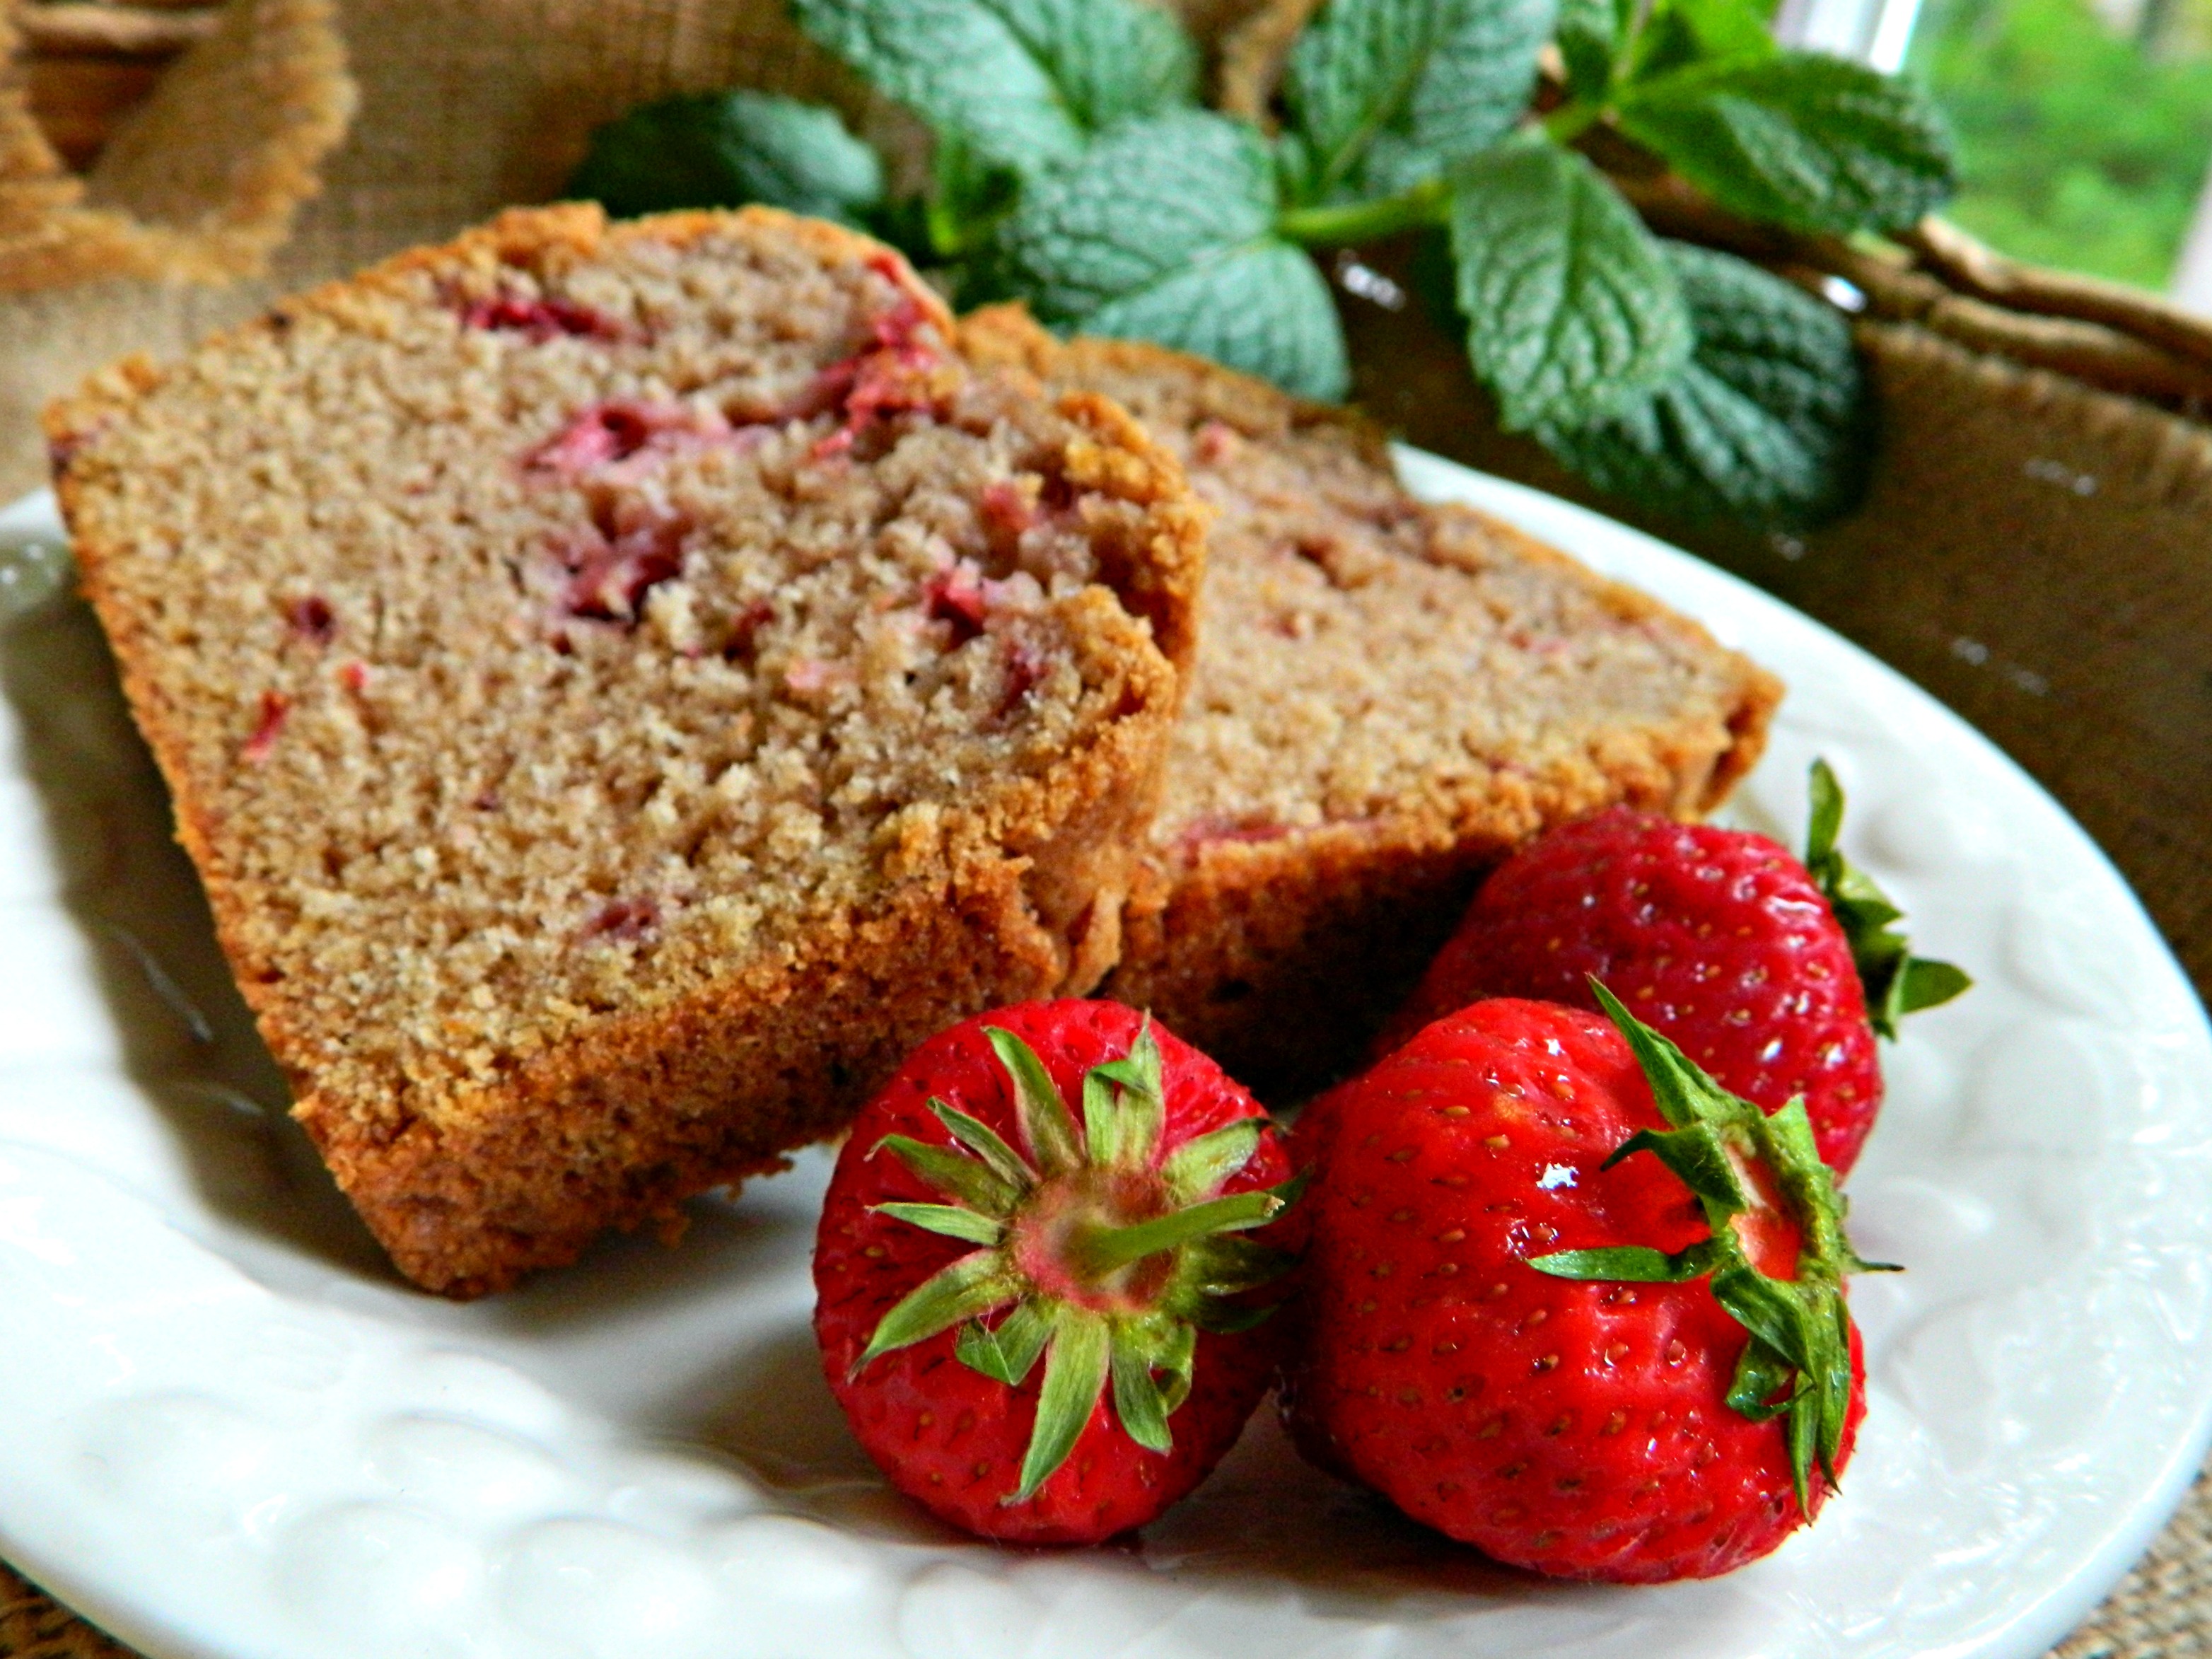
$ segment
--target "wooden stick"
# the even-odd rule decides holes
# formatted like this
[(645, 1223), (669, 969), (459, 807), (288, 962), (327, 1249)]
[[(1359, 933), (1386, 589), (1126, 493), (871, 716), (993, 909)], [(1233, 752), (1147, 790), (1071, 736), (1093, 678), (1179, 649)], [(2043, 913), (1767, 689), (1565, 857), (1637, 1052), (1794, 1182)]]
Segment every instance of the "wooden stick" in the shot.
[(32, 115), (70, 167), (82, 171), (95, 158), (121, 117), (149, 96), (163, 68), (160, 61), (141, 58), (86, 55), (33, 57), (24, 62)]
[(2179, 357), (2212, 367), (2212, 322), (2182, 313), (2148, 293), (2094, 278), (2033, 268), (2000, 255), (1955, 226), (1931, 216), (1902, 239), (1928, 266), (1953, 286), (1978, 299), (2015, 311), (2094, 322), (2149, 342)]
[(62, 3), (23, 5), (17, 12), (18, 26), (31, 51), (40, 53), (112, 53), (132, 56), (173, 56), (212, 33), (220, 19), (216, 9), (158, 9), (139, 6), (103, 3), (99, 0), (65, 0)]

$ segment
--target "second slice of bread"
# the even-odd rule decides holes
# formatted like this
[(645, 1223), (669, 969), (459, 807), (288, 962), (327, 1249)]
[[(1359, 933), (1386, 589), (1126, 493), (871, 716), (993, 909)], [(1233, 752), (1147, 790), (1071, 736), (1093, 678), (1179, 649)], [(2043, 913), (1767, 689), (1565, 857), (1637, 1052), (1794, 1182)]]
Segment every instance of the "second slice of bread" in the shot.
[(1452, 926), (1480, 871), (1545, 827), (1619, 802), (1687, 816), (1716, 806), (1759, 755), (1780, 683), (1690, 620), (1480, 513), (1418, 501), (1400, 485), (1381, 435), (1358, 417), (1304, 403), (1204, 361), (1137, 343), (1054, 339), (1017, 307), (993, 307), (963, 320), (961, 346), (975, 361), (1023, 367), (1051, 387), (1101, 392), (1123, 404), (1184, 464), (1197, 493), (1213, 507), (1197, 661), (1168, 763), (1167, 788), (1109, 994), (1149, 1008), (1255, 1087), (1294, 1096), (1350, 1063)]
[(894, 253), (836, 228), (759, 210), (606, 225), (594, 209), (527, 211), (288, 304), (167, 371), (128, 364), (50, 416), (61, 502), (135, 712), (162, 767), (233, 967), (331, 1170), (404, 1273), (436, 1291), (474, 1295), (574, 1256), (601, 1228), (664, 1219), (684, 1195), (773, 1166), (785, 1150), (830, 1133), (908, 1048), (947, 1022), (1000, 1001), (1089, 988), (1114, 958), (1133, 848), (1155, 803), (1202, 555), (1200, 518), (1176, 467), (1118, 410), (1091, 394), (1042, 398), (1026, 377), (975, 375), (947, 350), (951, 320)]

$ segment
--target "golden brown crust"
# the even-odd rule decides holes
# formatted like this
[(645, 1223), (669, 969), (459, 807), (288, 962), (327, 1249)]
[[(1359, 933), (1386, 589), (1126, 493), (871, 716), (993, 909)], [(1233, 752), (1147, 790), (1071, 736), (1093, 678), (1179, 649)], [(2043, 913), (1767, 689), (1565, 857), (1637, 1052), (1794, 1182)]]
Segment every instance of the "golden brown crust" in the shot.
[[(1176, 465), (1111, 404), (1075, 393), (1063, 469), (1083, 490), (1140, 507), (1136, 530), (1101, 550), (1105, 581), (1052, 601), (1083, 646), (1109, 715), (1037, 776), (1013, 777), (959, 809), (903, 817), (882, 900), (668, 1006), (600, 1020), (574, 1038), (514, 1060), (492, 1085), (444, 1099), (434, 1115), (333, 1090), (316, 1069), (319, 1046), (293, 992), (252, 942), (256, 918), (223, 850), (233, 839), (194, 770), (189, 712), (171, 706), (154, 670), (167, 649), (114, 585), (125, 546), (81, 534), (76, 550), (86, 592), (108, 630), (134, 712), (173, 791), (179, 837), (204, 877), (220, 939), (271, 1050), (293, 1078), (300, 1116), (352, 1200), (404, 1273), (426, 1287), (461, 1297), (505, 1288), (526, 1272), (572, 1260), (599, 1231), (665, 1219), (684, 1196), (775, 1166), (783, 1152), (834, 1131), (909, 1047), (943, 1024), (996, 1001), (1090, 989), (1119, 951), (1121, 911), (1158, 792), (1180, 679), (1152, 639), (1188, 657), (1204, 550), (1203, 521)], [(610, 228), (595, 208), (570, 206), (511, 213), (441, 249), (417, 250), (286, 304), (374, 323), (370, 299), (410, 271), (590, 258), (612, 237), (682, 241), (728, 222), (721, 215), (688, 215)], [(162, 371), (137, 359), (107, 370), (46, 414), (62, 510), (74, 526), (93, 522), (80, 455), (163, 384)], [(838, 228), (751, 209), (743, 216), (837, 258), (896, 257)]]
[(1124, 920), (1124, 953), (1102, 993), (1150, 1010), (1266, 1097), (1294, 1098), (1322, 1085), (1355, 1060), (1449, 934), (1481, 874), (1544, 829), (1616, 804), (1690, 817), (1726, 796), (1722, 767), (1749, 768), (1780, 683), (1761, 675), (1741, 709), (1747, 729), (1716, 759), (1714, 741), (1691, 732), (1658, 731), (1646, 743), (1618, 744), (1599, 764), (1538, 777), (1510, 773), (1434, 800), (1410, 800), (1378, 820), (1331, 823), (1265, 840), (1224, 839), (1157, 850), (1140, 874)]
[(1155, 643), (1182, 678), (1188, 676), (1197, 650), (1200, 597), (1204, 568), (1207, 514), (1185, 486), (1181, 469), (1117, 404), (1093, 393), (1071, 392), (1060, 397), (1057, 406), (1091, 435), (1091, 441), (1070, 447), (1066, 475), (1075, 486), (1152, 507), (1143, 537), (1127, 538), (1109, 526), (1097, 545), (1102, 580), (1123, 596), (1131, 611), (1151, 623)]
[[(1632, 587), (1596, 576), (1569, 556), (1471, 507), (1407, 503), (1426, 525), (1424, 557), (1478, 575), (1504, 562), (1553, 573), (1620, 626), (1659, 639), (1723, 687), (1712, 703), (1600, 734), (1584, 751), (1547, 762), (1502, 760), (1482, 772), (1404, 791), (1380, 811), (1302, 827), (1164, 823), (1126, 915), (1123, 955), (1104, 992), (1147, 1008), (1264, 1093), (1295, 1097), (1352, 1061), (1446, 935), (1483, 870), (1546, 827), (1617, 803), (1689, 817), (1716, 807), (1757, 759), (1783, 687), (1771, 674), (1718, 645), (1703, 628)], [(1113, 386), (1154, 417), (1190, 433), (1217, 422), (1258, 444), (1335, 457), (1395, 478), (1382, 434), (1358, 416), (1312, 405), (1212, 363), (1142, 343), (1052, 337), (1017, 306), (987, 308), (962, 319), (962, 349), (978, 361), (1015, 365), (1048, 385)], [(1279, 640), (1257, 635), (1233, 644), (1256, 656), (1285, 648)], [(1218, 538), (1214, 570), (1229, 568)]]

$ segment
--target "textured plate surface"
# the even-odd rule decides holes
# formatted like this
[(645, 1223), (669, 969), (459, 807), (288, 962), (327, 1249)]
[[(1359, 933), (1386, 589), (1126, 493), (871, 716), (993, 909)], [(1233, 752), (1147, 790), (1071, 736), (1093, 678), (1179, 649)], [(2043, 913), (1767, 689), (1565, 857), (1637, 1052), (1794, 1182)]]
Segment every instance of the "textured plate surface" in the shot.
[(682, 1249), (623, 1239), (511, 1297), (456, 1308), (399, 1285), (280, 1110), (285, 1094), (231, 989), (94, 623), (75, 601), (50, 599), (59, 532), (43, 496), (1, 518), (0, 849), (0, 1553), (149, 1654), (243, 1659), (567, 1659), (801, 1655), (1170, 1659), (1175, 1656), (1671, 1656), (1922, 1654), (2027, 1659), (2076, 1621), (2147, 1540), (2199, 1461), (2212, 1396), (2212, 1036), (2185, 981), (2124, 884), (2063, 811), (1972, 731), (1874, 660), (1768, 598), (1643, 536), (1551, 499), (1409, 454), (1415, 487), (1481, 504), (1692, 613), (1791, 681), (1772, 750), (1735, 809), (1741, 821), (1798, 840), (1806, 764), (1825, 753), (1851, 793), (1846, 844), (1908, 908), (1916, 942), (1978, 976), (1964, 1001), (1916, 1018), (1888, 1057), (1891, 1103), (1851, 1185), (1859, 1248), (1911, 1271), (1858, 1284), (1871, 1412), (1841, 1499), (1774, 1557), (1722, 1582), (1638, 1591), (1547, 1586), (1495, 1571), (1305, 1468), (1262, 1419), (1212, 1482), (1127, 1549), (1003, 1553), (938, 1530), (889, 1493), (847, 1437), (816, 1366), (805, 1264), (826, 1160), (817, 1153), (732, 1203), (700, 1201)]

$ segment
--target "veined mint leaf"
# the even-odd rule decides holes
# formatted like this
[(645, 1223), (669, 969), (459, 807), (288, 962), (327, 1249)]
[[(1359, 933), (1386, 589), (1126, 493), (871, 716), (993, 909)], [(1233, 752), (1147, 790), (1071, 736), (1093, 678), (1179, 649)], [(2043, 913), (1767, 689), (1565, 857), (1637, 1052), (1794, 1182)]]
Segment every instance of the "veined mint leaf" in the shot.
[(992, 271), (996, 286), (1024, 298), (1048, 325), (1147, 340), (1206, 355), (1311, 397), (1338, 398), (1348, 382), (1342, 337), (1327, 287), (1304, 252), (1273, 233), (1279, 200), (1272, 157), (1255, 130), (1219, 116), (1189, 110), (1116, 127), (1098, 138), (1079, 162), (1031, 184), (1016, 211), (1000, 227)]
[(1674, 270), (1631, 207), (1583, 157), (1546, 141), (1503, 144), (1455, 170), (1450, 223), (1460, 308), (1468, 320), (1468, 351), (1476, 371), (1497, 395), (1507, 429), (1583, 422), (1670, 379), (1688, 358), (1692, 333)]
[(648, 104), (594, 131), (585, 159), (568, 183), (571, 195), (600, 201), (613, 215), (626, 216), (682, 208), (729, 206), (757, 202), (855, 224), (882, 203), (884, 178), (874, 151), (848, 131), (834, 111), (781, 96), (736, 89), (726, 93), (675, 97)]
[(1299, 193), (1308, 202), (1391, 194), (1439, 173), (1451, 163), (1484, 150), (1510, 131), (1527, 108), (1536, 72), (1536, 54), (1552, 34), (1559, 0), (1333, 0), (1299, 37), (1287, 64), (1284, 88), (1302, 174)]
[(1340, 325), (1326, 283), (1308, 254), (1286, 242), (1271, 239), (1200, 260), (1182, 273), (1107, 304), (1084, 322), (1085, 331), (1112, 337), (1149, 340), (1210, 358), (1273, 382), (1294, 393), (1323, 401), (1341, 400), (1349, 388), (1349, 369)]
[(1616, 0), (1561, 0), (1554, 35), (1567, 70), (1567, 87), (1571, 97), (1595, 100), (1602, 96), (1609, 85), (1631, 22), (1630, 8)]
[(1833, 309), (1784, 280), (1728, 255), (1670, 241), (1662, 246), (1677, 274), (1698, 337), (1693, 357), (1675, 379), (1605, 419), (1582, 427), (1546, 422), (1535, 434), (1564, 462), (1599, 487), (1688, 519), (1735, 517), (1766, 528), (1803, 528), (1848, 507), (1863, 480), (1869, 441), (1865, 384), (1847, 324)]
[(1720, 205), (1747, 216), (1804, 231), (1840, 234), (1907, 227), (1945, 201), (1956, 185), (1955, 164), (1948, 136), (1934, 109), (1905, 82), (1840, 58), (1790, 51), (1692, 66), (1632, 87), (1619, 104), (1618, 118), (1624, 131), (1659, 154)]
[(1142, 0), (982, 0), (1012, 29), (1051, 76), (1077, 120), (1095, 132), (1124, 119), (1148, 116), (1196, 103), (1200, 87), (1197, 49), (1170, 10)]
[(1195, 50), (1171, 15), (1140, 0), (791, 0), (800, 27), (887, 94), (908, 105), (940, 132), (956, 135), (983, 158), (1026, 176), (1074, 159), (1092, 132), (1125, 118), (1153, 113), (1192, 100), (1197, 85)]

